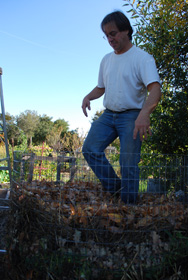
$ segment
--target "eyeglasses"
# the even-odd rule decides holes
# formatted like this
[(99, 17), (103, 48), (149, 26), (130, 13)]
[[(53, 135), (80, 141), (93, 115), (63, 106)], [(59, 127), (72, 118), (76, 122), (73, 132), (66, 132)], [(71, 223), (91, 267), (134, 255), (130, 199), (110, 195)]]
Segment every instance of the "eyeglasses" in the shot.
[(112, 39), (116, 37), (116, 35), (121, 31), (112, 31), (108, 34), (103, 36), (104, 39), (107, 40), (110, 38)]

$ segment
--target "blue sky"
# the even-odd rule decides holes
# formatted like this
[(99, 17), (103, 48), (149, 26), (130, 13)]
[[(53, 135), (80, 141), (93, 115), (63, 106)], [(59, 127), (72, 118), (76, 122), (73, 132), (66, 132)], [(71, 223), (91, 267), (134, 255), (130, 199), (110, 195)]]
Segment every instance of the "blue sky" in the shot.
[[(3, 74), (2, 78), (5, 107), (5, 111), (14, 116), (18, 115), (26, 110), (34, 110), (40, 115), (47, 115), (53, 118), (54, 121), (60, 118), (68, 122), (70, 130), (78, 128), (81, 133), (85, 133), (89, 130), (90, 122), (96, 111), (103, 108), (103, 102), (102, 98), (92, 101), (88, 118), (85, 117), (81, 109), (82, 98), (91, 91), (97, 84), (99, 66), (100, 62), (104, 55), (112, 50), (107, 41), (103, 40), (103, 34), (100, 28), (100, 24), (105, 15), (118, 9), (126, 13), (125, 1), (121, 0), (74, 0), (70, 1), (66, 0), (0, 0), (0, 65), (3, 69)], [(131, 14), (126, 14), (130, 20)]]

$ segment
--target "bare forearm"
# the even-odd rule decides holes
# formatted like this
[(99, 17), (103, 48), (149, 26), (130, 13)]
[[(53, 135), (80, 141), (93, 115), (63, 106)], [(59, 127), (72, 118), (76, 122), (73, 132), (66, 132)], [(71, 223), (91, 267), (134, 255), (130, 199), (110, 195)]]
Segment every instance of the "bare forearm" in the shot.
[(106, 89), (102, 88), (95, 87), (89, 94), (84, 97), (82, 104), (82, 108), (83, 112), (85, 115), (86, 116), (87, 116), (87, 112), (86, 110), (88, 107), (89, 111), (91, 109), (90, 106), (90, 101), (94, 100), (99, 98), (104, 94), (105, 90)]
[(104, 93), (105, 89), (104, 91), (104, 88), (100, 88), (96, 87), (87, 95), (85, 96), (91, 101), (95, 99), (97, 99), (101, 97)]
[(150, 115), (154, 110), (160, 100), (161, 96), (161, 92), (159, 83), (152, 83), (148, 88), (149, 92), (150, 92), (148, 97), (144, 105), (137, 118), (135, 122), (135, 127), (133, 135), (133, 138), (136, 139), (138, 133), (139, 133), (141, 141), (144, 139), (147, 139), (147, 134), (151, 135), (150, 122)]
[(149, 96), (148, 97), (141, 111), (141, 112), (143, 111), (145, 113), (150, 115), (154, 110), (161, 98), (161, 91), (160, 86), (161, 85), (157, 84), (153, 86), (150, 90)]

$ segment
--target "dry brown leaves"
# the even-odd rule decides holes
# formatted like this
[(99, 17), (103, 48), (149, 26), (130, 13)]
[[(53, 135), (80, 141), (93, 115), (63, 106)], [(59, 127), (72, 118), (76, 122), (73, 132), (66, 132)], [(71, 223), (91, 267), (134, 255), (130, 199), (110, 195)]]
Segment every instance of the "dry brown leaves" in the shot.
[(138, 203), (135, 205), (127, 205), (122, 202), (108, 193), (104, 192), (101, 185), (96, 185), (86, 182), (79, 182), (69, 183), (62, 186), (56, 185), (54, 183), (43, 181), (34, 181), (30, 184), (26, 183), (16, 189), (19, 194), (19, 201), (20, 201), (27, 196), (35, 198), (49, 212), (56, 211), (67, 224), (71, 223), (73, 221), (78, 225), (85, 227), (91, 226), (92, 224), (98, 227), (107, 229), (113, 233), (117, 233), (121, 234), (124, 230), (131, 229), (137, 230), (145, 228), (154, 229), (160, 227), (161, 229), (166, 228), (171, 228), (178, 229), (184, 226), (188, 220), (188, 208), (183, 204), (177, 201), (173, 193), (166, 195), (154, 195), (146, 193), (139, 196)]

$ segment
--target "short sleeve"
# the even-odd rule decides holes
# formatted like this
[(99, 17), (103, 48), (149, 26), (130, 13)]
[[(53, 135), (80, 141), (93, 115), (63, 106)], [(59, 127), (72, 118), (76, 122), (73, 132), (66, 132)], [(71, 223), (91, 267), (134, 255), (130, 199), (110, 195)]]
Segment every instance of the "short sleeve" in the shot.
[(159, 82), (157, 83), (161, 84), (160, 79), (156, 65), (155, 61), (152, 55), (147, 54), (144, 58), (142, 58), (140, 65), (140, 72), (141, 78), (143, 82), (146, 87), (150, 84), (154, 82)]

